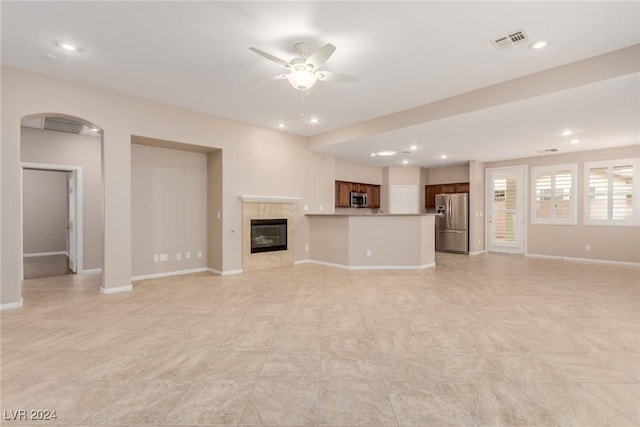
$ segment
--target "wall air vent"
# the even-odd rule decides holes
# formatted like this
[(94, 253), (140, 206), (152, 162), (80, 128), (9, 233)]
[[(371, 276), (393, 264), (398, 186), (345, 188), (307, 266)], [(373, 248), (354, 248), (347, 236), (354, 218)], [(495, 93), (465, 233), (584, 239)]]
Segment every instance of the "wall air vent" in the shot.
[(60, 117), (46, 117), (44, 124), (44, 129), (48, 130), (71, 133), (80, 134), (84, 126), (82, 122)]
[(498, 38), (491, 41), (491, 44), (498, 50), (502, 50), (508, 47), (521, 43), (528, 41), (529, 39), (525, 32), (520, 30)]

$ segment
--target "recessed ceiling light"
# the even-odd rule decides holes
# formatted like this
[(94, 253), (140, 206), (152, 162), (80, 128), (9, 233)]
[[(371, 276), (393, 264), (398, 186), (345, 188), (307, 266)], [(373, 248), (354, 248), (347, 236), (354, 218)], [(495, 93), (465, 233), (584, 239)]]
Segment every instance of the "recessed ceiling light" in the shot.
[(45, 59), (46, 59), (50, 61), (56, 61), (57, 57), (55, 55), (51, 54), (47, 54), (45, 55)]
[(413, 151), (417, 150), (417, 146), (416, 145), (412, 145), (408, 148)]
[(572, 129), (567, 129), (563, 131), (562, 131), (561, 135), (564, 136), (568, 136), (573, 135), (576, 131)]
[(447, 157), (447, 155), (446, 154), (442, 154), (441, 156), (440, 154), (440, 159), (446, 159)]
[(405, 165), (409, 163), (410, 162), (406, 159), (404, 159), (403, 161), (402, 159), (402, 164), (406, 164)]
[(374, 153), (377, 154), (379, 156), (392, 156), (396, 154), (396, 151), (386, 150), (388, 151), (381, 151)]
[(371, 158), (372, 157), (375, 157), (376, 155), (376, 153), (370, 153)]
[(282, 122), (278, 123), (277, 126), (278, 128), (282, 129), (286, 128), (286, 124)]
[(538, 50), (543, 48), (548, 44), (546, 43), (548, 42), (540, 40), (542, 41), (538, 41), (531, 44), (529, 46), (530, 49)]
[(571, 139), (569, 142), (572, 144), (578, 144), (580, 141), (579, 140), (574, 138), (575, 139)]
[(90, 130), (94, 132), (99, 132), (100, 129), (96, 127), (91, 127)]
[(312, 124), (316, 124), (319, 123), (320, 120), (316, 117), (312, 117), (307, 120), (307, 121)]
[(69, 42), (68, 42), (63, 41), (58, 43), (58, 46), (63, 49), (70, 52), (75, 52), (79, 49), (78, 48), (76, 45)]

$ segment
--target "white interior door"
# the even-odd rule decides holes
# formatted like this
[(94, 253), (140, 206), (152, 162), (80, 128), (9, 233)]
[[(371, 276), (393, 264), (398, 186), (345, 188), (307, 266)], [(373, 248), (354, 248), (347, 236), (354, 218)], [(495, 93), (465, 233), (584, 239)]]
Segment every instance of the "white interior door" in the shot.
[(525, 166), (504, 168), (488, 169), (486, 174), (487, 198), (487, 251), (505, 253), (524, 254), (525, 250), (525, 207), (524, 209), (526, 187), (525, 182)]
[(67, 249), (69, 261), (69, 268), (73, 273), (77, 273), (77, 214), (76, 201), (77, 175), (73, 172), (67, 172), (67, 178), (68, 192), (67, 196), (68, 206), (67, 241)]
[(418, 193), (417, 186), (413, 185), (392, 185), (390, 189), (390, 213), (395, 214), (414, 214), (418, 213)]

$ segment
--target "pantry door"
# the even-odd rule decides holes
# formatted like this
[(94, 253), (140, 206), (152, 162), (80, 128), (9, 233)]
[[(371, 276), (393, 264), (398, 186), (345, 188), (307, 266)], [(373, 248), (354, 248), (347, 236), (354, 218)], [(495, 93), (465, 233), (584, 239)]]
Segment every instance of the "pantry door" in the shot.
[(526, 220), (525, 216), (526, 166), (486, 169), (487, 219), (487, 249), (491, 252), (525, 254), (525, 232)]

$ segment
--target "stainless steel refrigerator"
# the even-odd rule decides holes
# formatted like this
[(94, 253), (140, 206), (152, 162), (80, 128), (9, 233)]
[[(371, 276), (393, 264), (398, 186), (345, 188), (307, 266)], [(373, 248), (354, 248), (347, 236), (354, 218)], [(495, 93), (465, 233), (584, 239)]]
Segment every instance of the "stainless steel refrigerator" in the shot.
[(437, 251), (463, 253), (468, 255), (469, 247), (468, 239), (469, 219), (468, 193), (458, 193), (456, 194), (440, 194), (436, 195), (436, 249)]

